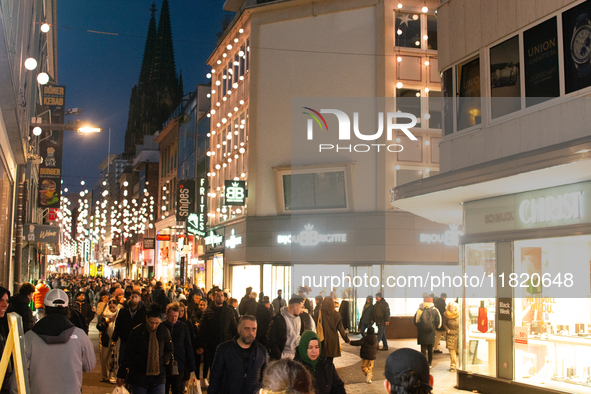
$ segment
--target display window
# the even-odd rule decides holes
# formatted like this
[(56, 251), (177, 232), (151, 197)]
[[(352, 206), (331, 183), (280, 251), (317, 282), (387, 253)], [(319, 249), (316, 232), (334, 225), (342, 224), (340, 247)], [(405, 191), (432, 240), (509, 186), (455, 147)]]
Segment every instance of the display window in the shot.
[(212, 287), (216, 286), (223, 289), (223, 255), (214, 255), (212, 261)]
[[(496, 329), (495, 325), (496, 303), (496, 298), (483, 298), (476, 290), (465, 288), (465, 295), (460, 301), (460, 310), (463, 323), (460, 327), (460, 365), (463, 370), (485, 375), (496, 376)], [(496, 256), (495, 243), (465, 244), (463, 252), (465, 273), (469, 276), (496, 275)]]
[(239, 266), (232, 266), (232, 285), (231, 289), (233, 297), (239, 300), (244, 296), (246, 287), (251, 287), (253, 291), (259, 293), (261, 289), (260, 276), (261, 265), (241, 265)]
[[(591, 235), (518, 241), (514, 242), (514, 270), (520, 285), (514, 288), (514, 329), (524, 340), (515, 343), (515, 379), (522, 382), (575, 393), (591, 393), (591, 297), (580, 298), (582, 290), (589, 293), (591, 282)], [(551, 297), (550, 285), (557, 286), (559, 281), (576, 286), (576, 298)], [(530, 278), (522, 284), (522, 278)], [(538, 284), (537, 276), (541, 278)]]
[(268, 295), (271, 302), (277, 297), (277, 291), (282, 289), (282, 297), (287, 300), (291, 293), (291, 284), (292, 268), (291, 266), (281, 265), (263, 264), (263, 289), (264, 295)]

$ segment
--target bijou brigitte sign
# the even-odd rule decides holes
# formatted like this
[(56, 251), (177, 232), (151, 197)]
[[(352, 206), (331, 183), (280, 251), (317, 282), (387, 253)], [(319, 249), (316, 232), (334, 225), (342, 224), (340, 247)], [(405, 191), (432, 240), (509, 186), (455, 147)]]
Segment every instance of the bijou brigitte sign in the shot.
[(314, 230), (314, 226), (309, 224), (304, 226), (304, 231), (302, 231), (296, 235), (277, 235), (277, 243), (286, 245), (288, 244), (295, 243), (304, 246), (314, 246), (320, 243), (347, 243), (347, 233), (325, 234), (321, 234)]

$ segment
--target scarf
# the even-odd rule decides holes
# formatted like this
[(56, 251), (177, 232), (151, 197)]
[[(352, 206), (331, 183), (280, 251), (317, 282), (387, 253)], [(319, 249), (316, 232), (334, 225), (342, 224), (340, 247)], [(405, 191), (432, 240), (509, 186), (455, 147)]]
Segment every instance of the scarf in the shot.
[(446, 311), (444, 314), (444, 316), (451, 320), (451, 319), (455, 319), (459, 316), (459, 312), (457, 310), (453, 313), (449, 312), (451, 311)]
[(321, 348), (317, 360), (311, 360), (307, 354), (309, 343), (313, 340), (317, 340), (320, 346), (321, 342), (318, 336), (315, 332), (307, 330), (302, 335), (298, 347), (298, 351), (299, 355), (305, 363), (311, 366), (313, 370), (315, 370), (317, 363), (320, 358)]
[(423, 302), (421, 307), (417, 310), (416, 317), (416, 323), (418, 323), (420, 322), (420, 318), (424, 310), (428, 309), (432, 307), (433, 307), (433, 303), (427, 302)]
[(148, 330), (149, 334), (149, 341), (148, 350), (147, 365), (146, 376), (156, 376), (160, 375), (159, 349), (159, 344), (157, 339), (156, 330), (152, 331)]

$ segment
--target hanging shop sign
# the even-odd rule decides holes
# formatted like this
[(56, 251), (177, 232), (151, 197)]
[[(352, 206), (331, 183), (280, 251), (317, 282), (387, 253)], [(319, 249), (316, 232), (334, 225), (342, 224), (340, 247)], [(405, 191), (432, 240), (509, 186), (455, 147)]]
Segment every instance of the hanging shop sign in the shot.
[(419, 242), (422, 243), (428, 243), (426, 244), (437, 243), (442, 244), (446, 246), (458, 246), (460, 237), (464, 234), (463, 231), (458, 230), (459, 226), (457, 225), (450, 225), (448, 230), (443, 233), (421, 233), (419, 236)]
[(171, 239), (171, 235), (169, 234), (157, 234), (156, 240), (157, 239), (159, 241), (170, 241)]
[(144, 238), (143, 241), (143, 249), (146, 250), (154, 250), (155, 248), (155, 239), (153, 238)]
[(277, 243), (287, 245), (287, 244), (296, 243), (302, 246), (314, 246), (320, 243), (347, 243), (347, 234), (345, 233), (322, 234), (314, 230), (314, 225), (308, 224), (304, 226), (304, 230), (296, 235), (286, 234), (288, 235), (277, 235)]
[(242, 244), (242, 237), (239, 237), (235, 236), (235, 231), (233, 228), (231, 231), (231, 236), (227, 239), (225, 240), (225, 244), (226, 248), (229, 248), (234, 249), (237, 245)]
[(239, 181), (225, 180), (225, 205), (230, 206), (244, 206), (247, 192), (246, 189), (246, 181)]
[(66, 86), (56, 86), (44, 85), (42, 88), (42, 100), (43, 106), (45, 106), (49, 109), (51, 116), (51, 123), (56, 124), (63, 124), (65, 116), (65, 106)]
[[(28, 242), (40, 242), (52, 244), (56, 244), (59, 243), (59, 227), (55, 226), (44, 225), (36, 224), (25, 224), (23, 234), (23, 238)], [(24, 234), (27, 229), (29, 233), (25, 236)]]
[(209, 233), (210, 234), (205, 237), (205, 245), (213, 247), (221, 245), (223, 242), (224, 236), (222, 235), (217, 234), (214, 230), (210, 230)]
[(202, 237), (206, 236), (205, 235), (205, 223), (201, 219), (201, 215), (193, 213), (189, 215), (186, 224), (187, 228), (187, 232), (191, 235)]
[(184, 180), (178, 183), (177, 198), (177, 202), (176, 221), (186, 221), (191, 213), (195, 212), (195, 180)]
[(465, 233), (470, 234), (561, 226), (591, 222), (591, 181), (530, 191), (517, 194), (464, 203), (464, 207), (466, 222)]
[(40, 143), (40, 154), (44, 160), (39, 166), (39, 173), (38, 186), (39, 190), (38, 207), (43, 208), (59, 208), (60, 204), (61, 174), (63, 146), (63, 131), (54, 131), (49, 132)]
[(207, 223), (206, 197), (207, 189), (206, 182), (206, 178), (202, 177), (197, 179), (197, 190), (196, 201), (197, 199), (196, 213), (189, 214), (186, 224), (188, 233), (195, 236), (204, 237), (205, 235), (205, 227)]

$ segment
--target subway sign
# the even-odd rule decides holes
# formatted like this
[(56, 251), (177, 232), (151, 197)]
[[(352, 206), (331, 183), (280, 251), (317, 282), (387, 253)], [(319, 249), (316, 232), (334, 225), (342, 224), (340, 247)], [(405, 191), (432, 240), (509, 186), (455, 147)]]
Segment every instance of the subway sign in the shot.
[(246, 181), (225, 180), (225, 205), (230, 206), (244, 206), (247, 192), (246, 189)]

